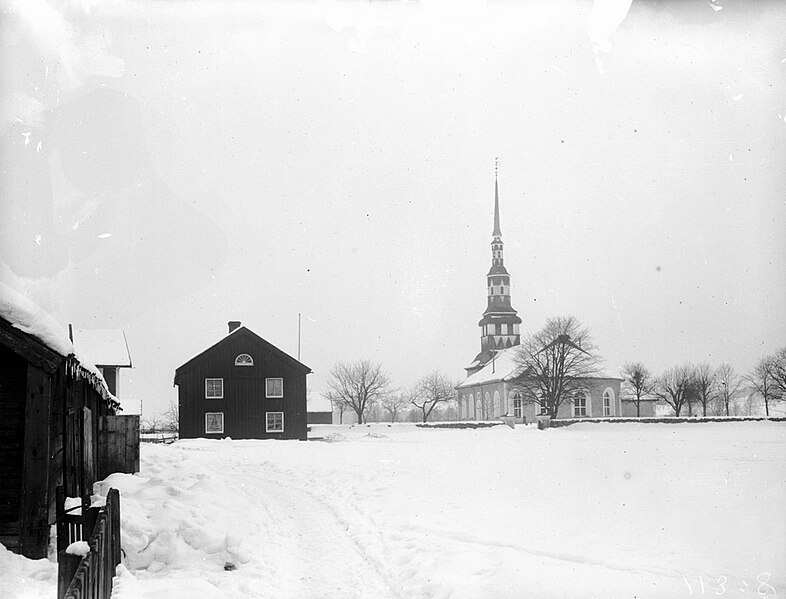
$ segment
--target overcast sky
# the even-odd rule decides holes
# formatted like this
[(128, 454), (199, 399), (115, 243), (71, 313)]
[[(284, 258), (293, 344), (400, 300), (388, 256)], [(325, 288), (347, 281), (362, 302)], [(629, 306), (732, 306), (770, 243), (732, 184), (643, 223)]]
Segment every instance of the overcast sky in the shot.
[(313, 369), (309, 387), (319, 396), (334, 362), (368, 358), (381, 362), (397, 385), (406, 386), (435, 368), (459, 380), (480, 347), (478, 322), (485, 307), (493, 212), (494, 158), (498, 155), (502, 229), (512, 294), (525, 333), (537, 331), (548, 316), (573, 314), (589, 327), (610, 372), (628, 360), (641, 360), (657, 371), (684, 361), (731, 362), (742, 372), (786, 342), (786, 5), (781, 2), (684, 1), (512, 2), (51, 2), (2, 2), (0, 278), (76, 328), (125, 328), (136, 369), (124, 376), (121, 397), (145, 401), (145, 411), (160, 412), (175, 395), (174, 369), (221, 338), (235, 318), (291, 355), (296, 355), (298, 314), (302, 313), (302, 361)]

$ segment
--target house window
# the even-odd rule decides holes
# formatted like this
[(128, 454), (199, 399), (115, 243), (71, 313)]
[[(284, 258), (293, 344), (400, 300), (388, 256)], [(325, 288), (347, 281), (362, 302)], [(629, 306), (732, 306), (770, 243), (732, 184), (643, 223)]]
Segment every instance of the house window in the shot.
[(574, 417), (587, 417), (587, 398), (585, 394), (578, 394), (574, 399)]
[(266, 378), (266, 398), (283, 398), (283, 378)]
[(283, 412), (266, 412), (266, 432), (284, 432), (284, 416)]
[(205, 434), (222, 434), (224, 431), (224, 412), (207, 412), (205, 415)]
[(223, 378), (205, 378), (205, 399), (223, 399)]
[(253, 358), (248, 354), (244, 353), (239, 355), (235, 359), (235, 366), (254, 366)]
[(603, 416), (612, 416), (612, 410), (613, 392), (609, 389), (605, 389), (603, 396)]

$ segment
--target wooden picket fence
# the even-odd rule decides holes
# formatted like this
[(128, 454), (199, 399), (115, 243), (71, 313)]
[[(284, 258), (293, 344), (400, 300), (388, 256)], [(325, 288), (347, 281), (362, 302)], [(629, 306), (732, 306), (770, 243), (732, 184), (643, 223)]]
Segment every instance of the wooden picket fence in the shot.
[[(115, 489), (110, 489), (104, 507), (83, 509), (83, 514), (81, 522), (82, 534), (92, 530), (88, 542), (90, 552), (83, 557), (66, 554), (64, 549), (58, 552), (59, 571), (58, 580), (58, 599), (110, 599), (112, 591), (112, 583), (116, 568), (121, 561), (120, 506), (119, 492)], [(80, 540), (74, 524), (67, 518), (57, 526), (64, 527), (64, 533), (71, 541)], [(60, 528), (57, 537), (60, 538)]]

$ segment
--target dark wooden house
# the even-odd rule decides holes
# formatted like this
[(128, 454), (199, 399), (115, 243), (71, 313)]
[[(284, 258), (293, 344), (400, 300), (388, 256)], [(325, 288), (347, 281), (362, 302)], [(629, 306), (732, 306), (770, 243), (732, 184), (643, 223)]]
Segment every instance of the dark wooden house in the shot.
[(312, 372), (309, 368), (262, 338), (235, 320), (229, 323), (229, 334), (217, 343), (176, 369), (174, 384), (178, 386), (179, 426), (180, 438), (215, 438), (228, 437), (242, 439), (307, 439), (306, 375)]
[(50, 527), (55, 521), (57, 487), (62, 486), (66, 496), (88, 500), (100, 468), (99, 453), (100, 444), (99, 419), (115, 412), (118, 404), (107, 388), (103, 379), (93, 366), (80, 363), (66, 334), (55, 326), (51, 317), (22, 298), (7, 291), (0, 298), (0, 364), (0, 544), (29, 558), (47, 557)]

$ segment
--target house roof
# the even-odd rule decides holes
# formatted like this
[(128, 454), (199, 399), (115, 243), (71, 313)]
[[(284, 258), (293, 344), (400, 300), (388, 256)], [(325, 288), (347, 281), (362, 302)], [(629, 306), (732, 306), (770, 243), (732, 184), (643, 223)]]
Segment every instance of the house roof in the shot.
[(119, 329), (78, 329), (74, 332), (74, 345), (98, 366), (119, 367), (133, 367), (124, 331)]
[(206, 357), (216, 349), (238, 336), (243, 335), (251, 336), (254, 340), (266, 347), (270, 351), (304, 371), (307, 374), (312, 372), (310, 368), (264, 339), (246, 327), (241, 325), (217, 342), (186, 362), (175, 370), (175, 385), (177, 385), (180, 374), (184, 371), (189, 369), (197, 363)]
[(332, 412), (333, 408), (331, 402), (327, 399), (318, 395), (317, 397), (309, 398), (307, 400), (307, 412)]

